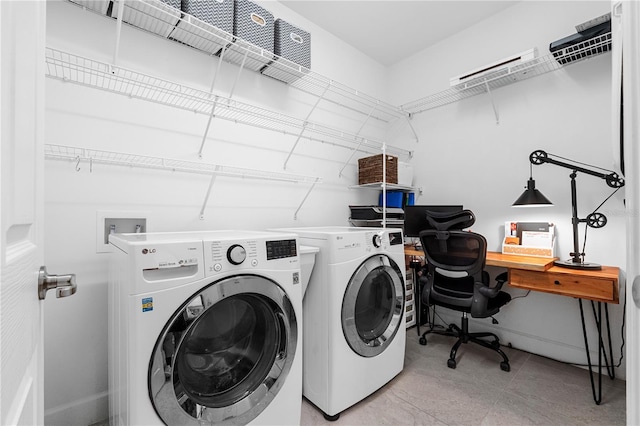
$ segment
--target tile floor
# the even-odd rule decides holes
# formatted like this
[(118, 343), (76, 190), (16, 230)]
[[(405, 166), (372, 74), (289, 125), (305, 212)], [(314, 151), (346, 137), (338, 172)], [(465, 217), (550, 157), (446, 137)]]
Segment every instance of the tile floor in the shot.
[(598, 407), (593, 401), (588, 371), (514, 349), (504, 348), (510, 360), (511, 372), (505, 372), (499, 369), (500, 356), (474, 344), (463, 345), (458, 351), (457, 369), (450, 369), (445, 365), (455, 338), (429, 334), (427, 347), (419, 345), (416, 329), (412, 328), (407, 331), (407, 344), (404, 370), (387, 385), (356, 405), (344, 411), (336, 422), (327, 422), (320, 411), (303, 399), (302, 425), (486, 425), (624, 425), (626, 421), (626, 404), (625, 381), (603, 377), (602, 402)]
[[(407, 329), (407, 343), (404, 370), (388, 384), (364, 400), (343, 412), (335, 423), (326, 421), (321, 412), (304, 398), (300, 425), (307, 426), (332, 425), (336, 426), (421, 425), (498, 425), (502, 426), (531, 425), (594, 425), (603, 426), (626, 424), (626, 403), (625, 382), (617, 379), (612, 381), (606, 375), (603, 380), (603, 402), (598, 406), (593, 402), (588, 371), (514, 349), (504, 348), (510, 359), (511, 371), (507, 373), (499, 369), (500, 356), (492, 352), (472, 344), (463, 345), (458, 351), (457, 369), (450, 369), (445, 365), (455, 338), (429, 334), (427, 347), (419, 345), (416, 329)], [(107, 420), (91, 426), (109, 425)]]

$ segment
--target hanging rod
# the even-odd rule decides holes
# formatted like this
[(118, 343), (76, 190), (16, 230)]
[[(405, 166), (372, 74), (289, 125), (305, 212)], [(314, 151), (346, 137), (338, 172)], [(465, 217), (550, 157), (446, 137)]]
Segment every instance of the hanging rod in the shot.
[[(210, 115), (215, 104), (214, 117), (297, 137), (304, 129), (304, 139), (326, 143), (348, 149), (359, 146), (358, 150), (365, 153), (378, 153), (384, 142), (368, 139), (321, 124), (310, 122), (270, 110), (220, 96), (212, 96), (209, 92), (153, 77), (148, 75), (51, 48), (46, 48), (46, 76), (52, 78), (81, 85), (199, 113)], [(411, 151), (396, 147), (388, 146), (388, 152), (401, 156), (410, 157)]]

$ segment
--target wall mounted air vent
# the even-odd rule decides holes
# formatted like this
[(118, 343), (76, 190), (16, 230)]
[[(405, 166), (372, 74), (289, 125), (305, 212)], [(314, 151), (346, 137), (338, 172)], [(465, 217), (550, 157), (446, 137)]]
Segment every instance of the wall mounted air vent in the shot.
[(533, 48), (526, 51), (505, 58), (455, 77), (450, 78), (450, 86), (459, 89), (465, 89), (488, 80), (491, 80), (509, 75), (513, 67), (536, 58), (537, 56), (537, 49)]

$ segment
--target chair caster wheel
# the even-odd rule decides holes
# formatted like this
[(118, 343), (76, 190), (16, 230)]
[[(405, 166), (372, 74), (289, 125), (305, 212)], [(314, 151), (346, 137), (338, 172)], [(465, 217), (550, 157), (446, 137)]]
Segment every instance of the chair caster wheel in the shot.
[(455, 369), (457, 364), (455, 359), (448, 359), (447, 364), (448, 367), (452, 369)]
[(340, 413), (333, 415), (329, 415), (325, 413), (323, 413), (324, 418), (328, 421), (332, 421), (330, 422), (336, 421), (339, 419), (340, 415)]
[(500, 367), (502, 371), (509, 372), (510, 370), (510, 364), (508, 362), (504, 362), (504, 361), (500, 363)]
[(419, 344), (424, 346), (427, 345), (427, 341), (425, 337), (420, 337), (419, 340)]

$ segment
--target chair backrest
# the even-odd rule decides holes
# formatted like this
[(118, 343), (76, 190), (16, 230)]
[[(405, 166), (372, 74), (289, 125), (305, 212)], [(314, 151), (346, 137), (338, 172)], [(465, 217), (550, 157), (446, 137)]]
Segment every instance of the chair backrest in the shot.
[(475, 299), (479, 299), (475, 290), (477, 282), (485, 282), (488, 286), (488, 275), (484, 270), (486, 259), (487, 242), (483, 236), (463, 229), (469, 226), (475, 222), (475, 217), (471, 211), (467, 210), (460, 212), (443, 214), (439, 213), (428, 213), (427, 215), (433, 229), (421, 231), (419, 235), (426, 260), (427, 272), (427, 292), (431, 298), (449, 307), (456, 307), (469, 311), (486, 308), (486, 299), (481, 301), (480, 305), (471, 309)]
[(467, 228), (471, 226), (475, 223), (475, 216), (472, 211), (467, 209), (468, 210), (462, 210), (455, 212), (446, 212), (426, 211), (426, 217), (429, 224), (436, 230), (458, 230)]
[(449, 231), (425, 230), (420, 233), (420, 238), (424, 253), (428, 264), (445, 271), (455, 271), (459, 272), (463, 271), (470, 275), (474, 275), (480, 272), (484, 269), (486, 261), (486, 250), (487, 244), (486, 240), (482, 235), (468, 231), (455, 230)]
[(475, 215), (469, 209), (456, 212), (435, 212), (427, 211), (427, 220), (434, 229), (422, 231), (420, 237), (422, 246), (429, 264), (441, 269), (453, 271), (466, 271), (470, 276), (484, 269), (486, 258), (486, 240), (482, 235), (462, 230), (469, 227), (475, 223)]

